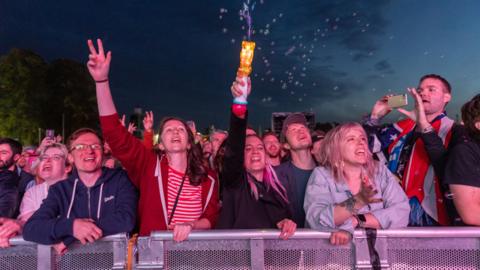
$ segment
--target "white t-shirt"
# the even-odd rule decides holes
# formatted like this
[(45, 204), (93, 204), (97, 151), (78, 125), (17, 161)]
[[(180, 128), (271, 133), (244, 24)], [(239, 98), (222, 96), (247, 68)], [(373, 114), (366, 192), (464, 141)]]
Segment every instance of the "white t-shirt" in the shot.
[(45, 181), (44, 183), (36, 185), (26, 191), (22, 200), (20, 207), (20, 213), (17, 219), (25, 222), (32, 216), (35, 211), (39, 209), (44, 199), (47, 198), (49, 185)]

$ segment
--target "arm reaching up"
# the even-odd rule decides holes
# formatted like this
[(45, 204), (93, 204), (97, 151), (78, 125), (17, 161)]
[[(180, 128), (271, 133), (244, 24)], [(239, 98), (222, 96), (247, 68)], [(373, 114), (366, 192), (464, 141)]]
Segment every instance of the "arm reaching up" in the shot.
[(97, 100), (99, 112), (99, 115), (102, 116), (112, 115), (116, 113), (116, 109), (111, 95), (108, 78), (111, 59), (111, 54), (110, 50), (105, 56), (103, 45), (101, 39), (97, 39), (98, 53), (91, 39), (87, 41), (90, 53), (89, 56), (89, 60), (87, 64), (88, 69), (96, 85)]

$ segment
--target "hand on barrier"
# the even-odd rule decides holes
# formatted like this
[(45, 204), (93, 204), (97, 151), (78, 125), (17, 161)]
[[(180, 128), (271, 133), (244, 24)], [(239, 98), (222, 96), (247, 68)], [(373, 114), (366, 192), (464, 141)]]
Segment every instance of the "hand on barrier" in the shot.
[(18, 221), (14, 219), (4, 218), (0, 218), (0, 248), (10, 247), (9, 239), (15, 236), (21, 232), (22, 227), (19, 221)]
[(289, 219), (284, 219), (277, 223), (277, 229), (278, 227), (281, 231), (281, 232), (279, 237), (284, 240), (285, 240), (292, 236), (295, 232), (297, 226), (296, 223)]
[(185, 223), (181, 223), (173, 224), (169, 225), (169, 229), (173, 229), (173, 240), (177, 242), (179, 242), (183, 241), (187, 239), (189, 234), (192, 230), (194, 226), (193, 222), (187, 222)]
[(85, 244), (88, 242), (92, 243), (102, 237), (102, 230), (95, 225), (93, 220), (92, 219), (88, 219), (84, 218), (86, 219), (75, 219), (73, 223), (73, 236), (77, 239), (83, 244)]
[(343, 230), (338, 230), (340, 231), (332, 232), (330, 238), (330, 243), (333, 245), (343, 245), (348, 244), (352, 237), (352, 234), (348, 232)]
[(89, 60), (87, 64), (88, 69), (93, 79), (98, 83), (107, 82), (108, 80), (110, 63), (111, 61), (111, 54), (110, 50), (105, 56), (103, 45), (101, 39), (97, 39), (98, 53), (92, 41), (90, 38), (87, 42), (90, 52), (89, 56)]
[(9, 238), (5, 237), (0, 237), (0, 248), (6, 248), (10, 247), (10, 245)]
[(57, 253), (58, 255), (62, 255), (66, 253), (67, 252), (67, 248), (63, 242), (62, 242), (55, 244), (52, 246)]

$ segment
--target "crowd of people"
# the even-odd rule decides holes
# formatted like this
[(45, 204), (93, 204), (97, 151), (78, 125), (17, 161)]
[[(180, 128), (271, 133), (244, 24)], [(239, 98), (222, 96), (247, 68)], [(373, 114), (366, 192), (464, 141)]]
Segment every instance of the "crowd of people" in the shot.
[[(480, 226), (480, 94), (462, 106), (462, 123), (456, 123), (446, 115), (446, 107), (453, 97), (450, 83), (441, 76), (433, 74), (422, 76), (417, 88), (407, 88), (415, 103), (413, 111), (397, 108), (406, 119), (390, 124), (380, 124), (381, 119), (394, 109), (388, 103), (389, 95), (376, 101), (370, 114), (359, 123), (351, 122), (341, 124), (328, 131), (310, 131), (304, 114), (292, 113), (285, 119), (280, 135), (268, 132), (260, 136), (248, 126), (248, 102), (233, 103), (230, 112), (230, 125), (228, 131), (218, 130), (210, 134), (209, 140), (204, 140), (199, 136), (194, 124), (173, 116), (163, 118), (158, 128), (159, 142), (154, 144), (153, 113), (147, 112), (145, 116), (143, 141), (132, 135), (135, 127), (126, 125), (117, 112), (110, 89), (109, 72), (112, 54), (104, 51), (102, 41), (97, 39), (97, 49), (89, 39), (88, 46), (90, 52), (87, 67), (95, 83), (101, 132), (86, 127), (75, 131), (63, 145), (61, 137), (46, 137), (37, 149), (25, 148), (15, 139), (0, 138), (0, 247), (8, 247), (10, 238), (21, 234), (25, 240), (53, 246), (61, 255), (67, 251), (70, 244), (77, 240), (84, 244), (108, 235), (124, 232), (148, 236), (151, 232), (171, 230), (175, 241), (185, 241), (192, 230), (223, 229), (279, 229), (279, 238), (286, 239), (295, 234), (296, 228), (308, 228), (331, 232), (330, 242), (336, 245), (347, 244), (356, 228), (386, 229), (413, 226)], [(230, 88), (233, 97), (248, 96), (252, 88), (250, 81), (238, 76)]]

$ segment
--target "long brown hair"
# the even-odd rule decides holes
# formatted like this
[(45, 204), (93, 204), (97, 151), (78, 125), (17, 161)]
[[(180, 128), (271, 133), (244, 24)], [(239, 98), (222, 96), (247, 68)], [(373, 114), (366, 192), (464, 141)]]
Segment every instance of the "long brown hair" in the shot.
[(177, 117), (173, 117), (169, 116), (163, 118), (160, 124), (159, 131), (159, 137), (161, 140), (161, 135), (163, 131), (165, 124), (169, 121), (174, 120), (178, 121), (182, 123), (187, 132), (188, 140), (189, 145), (190, 143), (190, 149), (187, 150), (187, 168), (186, 173), (189, 178), (190, 184), (196, 186), (201, 184), (202, 180), (206, 179), (208, 174), (206, 169), (203, 165), (203, 157), (201, 149), (195, 142), (194, 136), (187, 124), (183, 119)]

